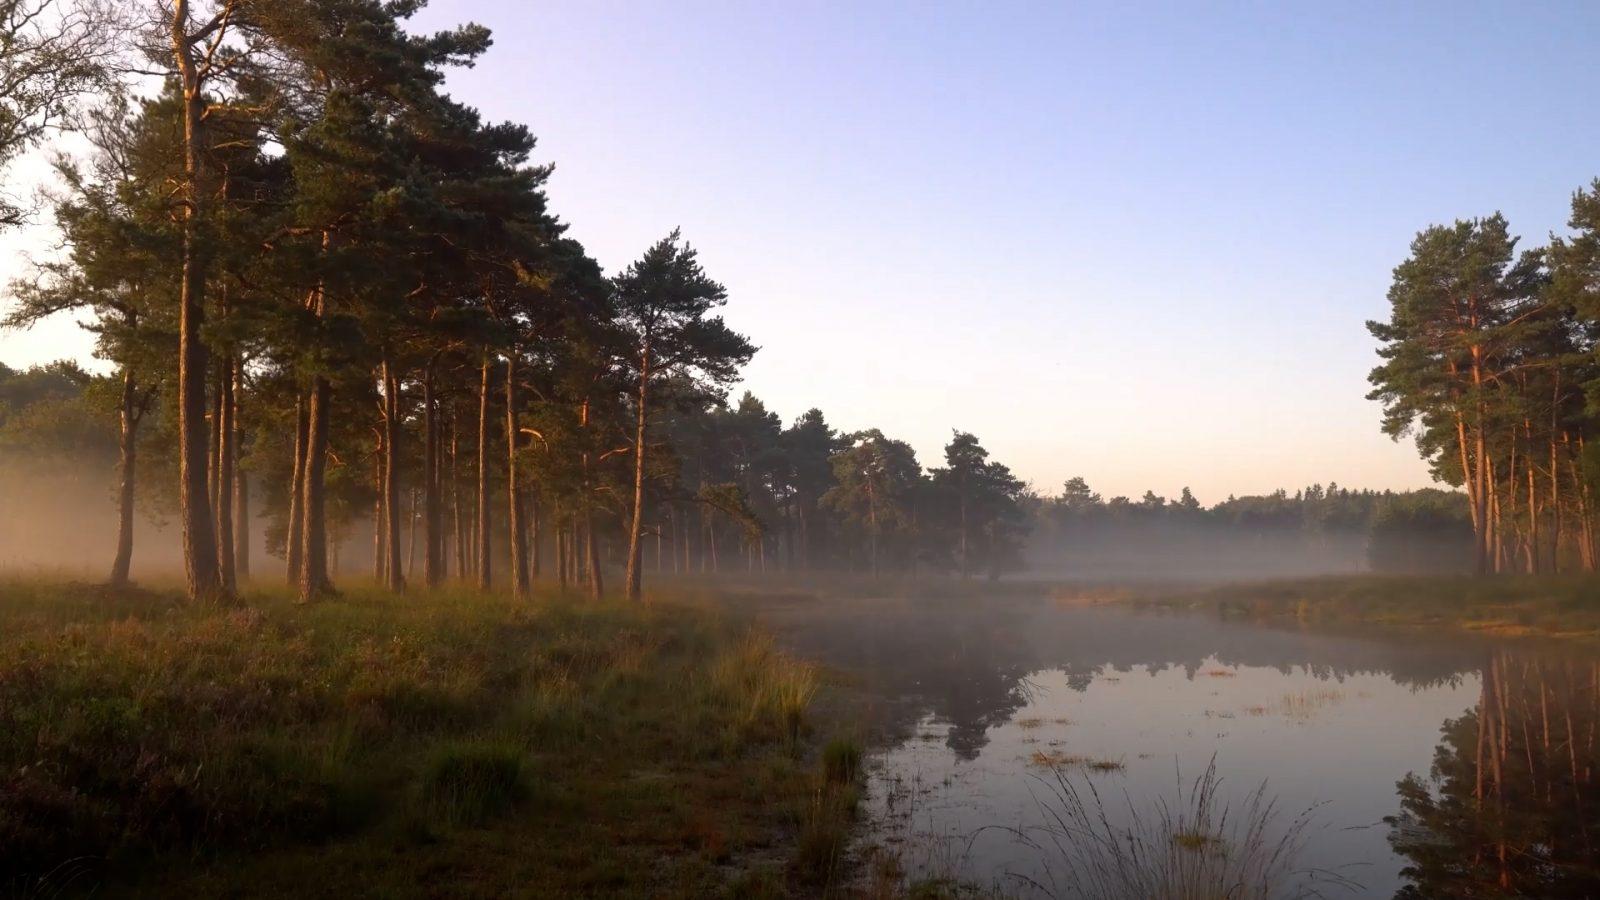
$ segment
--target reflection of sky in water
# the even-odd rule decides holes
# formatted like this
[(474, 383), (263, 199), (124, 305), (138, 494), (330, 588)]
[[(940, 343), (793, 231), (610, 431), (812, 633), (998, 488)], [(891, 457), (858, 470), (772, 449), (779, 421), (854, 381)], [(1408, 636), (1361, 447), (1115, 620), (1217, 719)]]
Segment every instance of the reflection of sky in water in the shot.
[(1180, 770), (1185, 791), (1215, 755), (1223, 796), (1238, 807), (1265, 778), (1278, 803), (1280, 824), (1319, 803), (1298, 868), (1331, 868), (1362, 884), (1364, 896), (1393, 896), (1403, 862), (1391, 852), (1382, 818), (1396, 810), (1395, 783), (1409, 771), (1427, 773), (1442, 722), (1471, 708), (1480, 693), (1476, 674), (1427, 686), (1404, 686), (1383, 673), (1355, 672), (1333, 680), (1302, 667), (1228, 666), (1208, 656), (1197, 669), (1135, 667), (1069, 675), (1062, 669), (1041, 670), (1027, 677), (1026, 702), (1006, 722), (987, 729), (987, 744), (970, 760), (948, 747), (950, 724), (936, 716), (925, 717), (909, 740), (881, 755), (871, 775), (870, 807), (914, 874), (946, 874), (955, 862), (961, 876), (984, 884), (1014, 872), (1047, 882), (1039, 854), (1006, 830), (1041, 825), (1050, 771), (1029, 763), (1035, 750), (1118, 760), (1127, 767), (1121, 772), (1092, 773), (1080, 768), (1066, 770), (1071, 778), (1092, 780), (1112, 813), (1178, 798)]

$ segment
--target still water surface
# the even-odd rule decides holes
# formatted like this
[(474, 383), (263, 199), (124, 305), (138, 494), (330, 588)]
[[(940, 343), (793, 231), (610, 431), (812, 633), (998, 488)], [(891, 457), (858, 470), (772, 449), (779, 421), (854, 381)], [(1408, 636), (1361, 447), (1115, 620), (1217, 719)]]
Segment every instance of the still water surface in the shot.
[(1272, 893), (1290, 897), (1309, 889), (1331, 897), (1599, 896), (1600, 791), (1596, 785), (1600, 668), (1595, 658), (1566, 648), (1468, 639), (1301, 631), (1190, 615), (1150, 615), (1122, 609), (1010, 601), (986, 608), (954, 603), (876, 603), (779, 612), (780, 627), (797, 648), (860, 675), (883, 701), (894, 736), (868, 765), (871, 840), (895, 852), (913, 876), (952, 876), (1021, 896), (1089, 895), (1064, 856), (1080, 838), (1062, 837), (1062, 787), (1076, 788), (1113, 834), (1132, 826), (1135, 814), (1149, 827), (1164, 801), (1174, 811), (1210, 765), (1220, 782), (1216, 796), (1239, 822), (1251, 793), (1262, 786), (1278, 812), (1267, 828), (1271, 844), (1305, 813), (1299, 853)]

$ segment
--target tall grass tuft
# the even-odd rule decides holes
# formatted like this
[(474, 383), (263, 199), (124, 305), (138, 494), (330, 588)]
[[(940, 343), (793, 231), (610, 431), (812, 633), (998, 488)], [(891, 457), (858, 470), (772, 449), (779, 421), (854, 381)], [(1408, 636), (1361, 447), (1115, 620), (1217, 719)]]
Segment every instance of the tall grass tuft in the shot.
[(751, 632), (718, 658), (712, 669), (712, 681), (728, 700), (740, 708), (742, 715), (741, 725), (748, 734), (758, 734), (775, 729), (778, 736), (791, 742), (799, 739), (807, 711), (818, 689), (819, 681), (816, 665), (793, 658), (777, 649), (771, 636), (757, 632)]
[(521, 747), (513, 745), (476, 741), (451, 743), (440, 748), (429, 761), (423, 781), (424, 804), (432, 819), (456, 826), (477, 826), (509, 810), (527, 796)]
[(826, 783), (836, 785), (854, 784), (859, 779), (862, 756), (861, 746), (851, 738), (834, 738), (825, 745), (822, 754), (824, 778)]
[(1357, 888), (1354, 882), (1336, 873), (1300, 868), (1298, 862), (1316, 806), (1304, 811), (1279, 827), (1279, 812), (1263, 781), (1237, 809), (1220, 796), (1221, 783), (1214, 761), (1185, 789), (1180, 776), (1177, 803), (1159, 800), (1152, 811), (1139, 809), (1128, 799), (1124, 824), (1118, 824), (1093, 782), (1056, 768), (1052, 777), (1040, 779), (1050, 790), (1039, 802), (1047, 823), (1023, 833), (1023, 839), (1046, 854), (1046, 885), (1037, 885), (1049, 894), (1090, 900), (1227, 898), (1231, 900), (1302, 900)]

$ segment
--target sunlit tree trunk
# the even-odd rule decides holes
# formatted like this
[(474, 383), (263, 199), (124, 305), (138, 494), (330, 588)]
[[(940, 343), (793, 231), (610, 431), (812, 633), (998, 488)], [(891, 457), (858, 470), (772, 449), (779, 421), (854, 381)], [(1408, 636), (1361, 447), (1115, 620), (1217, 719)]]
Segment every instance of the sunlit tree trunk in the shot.
[(455, 570), (455, 577), (464, 580), (467, 576), (467, 545), (461, 506), (459, 459), (459, 442), (458, 411), (453, 411), (449, 420), (449, 458), (450, 502), (452, 518)]
[(592, 504), (586, 503), (584, 511), (584, 544), (586, 559), (586, 570), (591, 599), (598, 601), (602, 599), (604, 591), (600, 557), (600, 539), (595, 530)]
[(236, 591), (233, 496), (236, 489), (235, 474), (237, 431), (234, 419), (236, 408), (235, 368), (231, 359), (224, 363), (219, 383), (217, 410), (217, 477), (215, 510), (217, 529), (218, 563), (224, 590), (231, 595)]
[(490, 511), (488, 501), (489, 427), (491, 359), (486, 352), (481, 362), (477, 451), (477, 496), (476, 501), (477, 523), (476, 529), (477, 545), (477, 585), (480, 590), (491, 590), (492, 584), (490, 522)]
[(1530, 574), (1539, 574), (1541, 569), (1540, 532), (1539, 524), (1540, 514), (1537, 502), (1536, 467), (1533, 454), (1536, 448), (1531, 427), (1531, 421), (1525, 421), (1525, 432), (1528, 442), (1528, 455), (1525, 466), (1526, 472), (1526, 486), (1529, 527), (1527, 545), (1527, 567)]
[(252, 538), (249, 477), (247, 471), (236, 466), (235, 527), (236, 578), (241, 582), (247, 582), (251, 576), (251, 546)]
[(330, 418), (331, 388), (327, 378), (319, 374), (315, 377), (310, 395), (308, 418), (308, 436), (302, 502), (304, 525), (301, 574), (299, 595), (302, 602), (309, 602), (332, 589), (328, 566), (328, 549), (325, 512), (325, 479)]
[(383, 474), (382, 501), (384, 516), (383, 534), (385, 569), (383, 580), (386, 587), (392, 592), (401, 592), (406, 588), (401, 556), (401, 522), (402, 508), (400, 496), (399, 471), (400, 428), (399, 381), (392, 364), (386, 357), (381, 366), (383, 385)]
[(129, 583), (133, 548), (134, 512), (138, 413), (136, 380), (130, 368), (124, 368), (120, 405), (118, 523), (116, 550), (109, 580), (112, 586), (123, 586)]
[(191, 601), (213, 601), (226, 598), (217, 560), (217, 548), (207, 488), (207, 448), (205, 415), (208, 354), (201, 335), (205, 314), (205, 293), (208, 265), (202, 232), (208, 221), (209, 172), (206, 160), (204, 126), (207, 102), (194, 40), (189, 34), (190, 12), (188, 0), (174, 0), (170, 36), (181, 89), (184, 138), (184, 173), (181, 214), (181, 276), (179, 281), (178, 424), (181, 539), (184, 553), (187, 594)]
[[(384, 474), (385, 468), (386, 442), (384, 436), (384, 427), (380, 424), (374, 431), (375, 452), (373, 457), (372, 484), (374, 499), (372, 509), (372, 576), (375, 582), (383, 584), (387, 572), (385, 554), (386, 543), (384, 537), (386, 528)], [(387, 419), (387, 401), (380, 396), (380, 419)]]
[(297, 393), (295, 404), (295, 431), (293, 441), (293, 460), (289, 493), (289, 517), (286, 538), (287, 581), (292, 586), (297, 586), (300, 578), (303, 547), (303, 518), (302, 495), (306, 454), (307, 432), (309, 420), (303, 396)]
[(516, 356), (514, 350), (508, 357), (506, 369), (505, 394), (506, 407), (505, 420), (505, 440), (507, 476), (508, 532), (510, 555), (510, 573), (513, 595), (520, 597), (528, 596), (529, 588), (527, 569), (527, 542), (523, 519), (523, 500), (517, 464), (516, 441), (518, 435), (516, 416)]
[(625, 575), (625, 598), (635, 603), (641, 599), (642, 575), (641, 566), (642, 510), (645, 479), (648, 387), (651, 374), (650, 346), (646, 342), (640, 356), (639, 382), (636, 399), (636, 424), (635, 428), (633, 493)]

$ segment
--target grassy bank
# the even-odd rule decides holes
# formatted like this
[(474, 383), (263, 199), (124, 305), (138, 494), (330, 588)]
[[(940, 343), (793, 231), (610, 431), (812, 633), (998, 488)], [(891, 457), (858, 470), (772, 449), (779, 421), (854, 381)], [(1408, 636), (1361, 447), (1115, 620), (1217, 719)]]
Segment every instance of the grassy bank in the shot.
[(1181, 590), (1144, 589), (1127, 595), (1128, 602), (1146, 607), (1215, 609), (1225, 616), (1327, 625), (1376, 625), (1389, 627), (1447, 629), (1507, 636), (1549, 637), (1600, 644), (1600, 579), (1592, 576), (1506, 576), (1482, 578), (1443, 576), (1383, 576), (1371, 575), (1312, 578)]
[(237, 609), (188, 607), (172, 591), (107, 591), (87, 585), (0, 581), (0, 892), (30, 896), (66, 894), (228, 896), (780, 896), (816, 893), (836, 876), (854, 802), (840, 784), (838, 750), (818, 751), (832, 731), (808, 715), (820, 674), (737, 621), (705, 607), (668, 603), (642, 607), (541, 598), (533, 603), (447, 591), (396, 598), (357, 589), (328, 602), (299, 607), (275, 592), (249, 592)]

